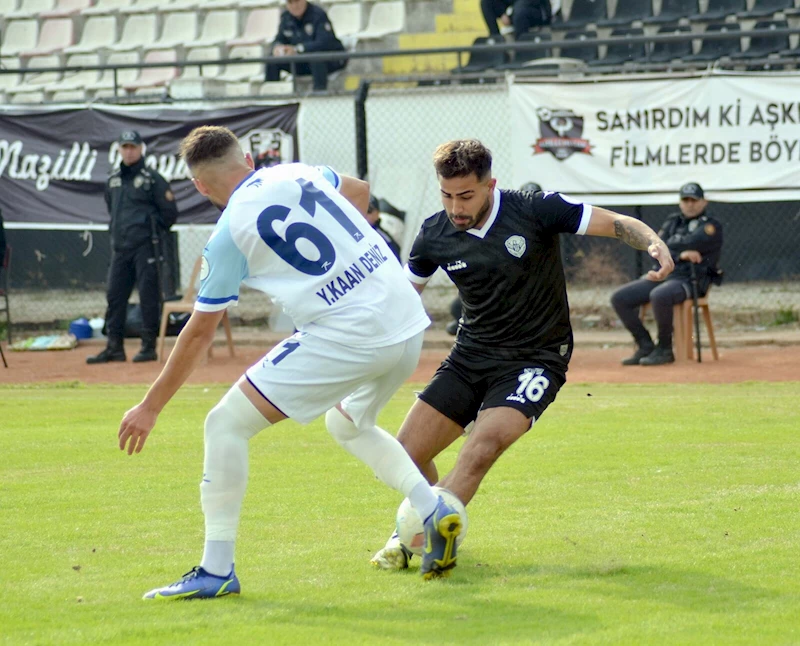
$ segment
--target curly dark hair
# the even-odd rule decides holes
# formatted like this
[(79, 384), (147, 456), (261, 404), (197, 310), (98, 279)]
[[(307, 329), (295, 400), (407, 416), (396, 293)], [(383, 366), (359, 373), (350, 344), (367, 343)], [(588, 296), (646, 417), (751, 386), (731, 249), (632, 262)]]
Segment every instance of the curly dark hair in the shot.
[(437, 174), (441, 177), (447, 179), (467, 176), (473, 173), (477, 176), (478, 180), (485, 180), (491, 172), (492, 157), (489, 149), (476, 139), (450, 141), (439, 146), (434, 153), (433, 161)]

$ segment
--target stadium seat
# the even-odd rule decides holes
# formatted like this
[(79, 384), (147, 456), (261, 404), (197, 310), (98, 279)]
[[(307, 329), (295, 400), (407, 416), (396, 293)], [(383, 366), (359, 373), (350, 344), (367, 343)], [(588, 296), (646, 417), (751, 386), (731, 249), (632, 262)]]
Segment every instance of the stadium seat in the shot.
[(119, 12), (124, 15), (151, 13), (157, 13), (163, 11), (169, 11), (172, 7), (171, 0), (132, 0), (132, 2), (120, 8)]
[[(550, 47), (546, 48), (531, 50), (516, 50), (514, 53), (513, 61), (497, 66), (496, 69), (501, 70), (515, 70), (524, 68), (538, 60), (552, 57), (552, 51)], [(520, 35), (516, 40), (516, 43), (536, 43), (551, 42), (551, 34), (534, 31), (530, 31)]]
[(405, 30), (406, 22), (406, 9), (404, 0), (388, 0), (373, 4), (365, 29), (350, 36), (355, 43), (362, 40), (376, 40), (391, 34), (399, 33)]
[(109, 48), (114, 51), (125, 51), (143, 48), (155, 42), (157, 38), (157, 22), (155, 14), (142, 14), (140, 15), (131, 15), (124, 19), (124, 25), (119, 40)]
[(663, 0), (660, 13), (656, 16), (643, 19), (643, 24), (653, 24), (676, 23), (682, 18), (700, 13), (699, 9), (698, 0)]
[(559, 29), (574, 30), (583, 28), (588, 24), (607, 19), (607, 13), (606, 0), (574, 0), (568, 18), (562, 22), (554, 24), (553, 27)]
[[(193, 47), (187, 50), (185, 60), (188, 61), (206, 61), (219, 60), (225, 57), (221, 46), (212, 46), (210, 47)], [(216, 78), (222, 72), (222, 65), (214, 64), (216, 65), (204, 65), (201, 67), (195, 65), (183, 67), (180, 78)]]
[[(72, 98), (83, 98), (83, 87), (88, 84), (96, 82), (100, 79), (101, 70), (83, 70), (75, 72), (65, 72), (64, 76), (62, 80), (51, 83), (45, 87), (45, 91), (54, 95), (58, 94), (62, 100), (67, 92)], [(98, 65), (101, 63), (99, 54), (71, 54), (66, 61), (66, 67), (77, 67), (94, 65)], [(57, 100), (55, 96), (51, 96), (51, 100)]]
[(689, 16), (689, 19), (693, 22), (707, 22), (724, 21), (729, 16), (733, 16), (738, 13), (746, 10), (746, 0), (709, 0), (706, 11)]
[[(560, 57), (565, 58), (577, 59), (588, 63), (598, 58), (598, 49), (596, 45), (588, 45), (574, 44), (576, 45), (561, 46)], [(570, 32), (565, 35), (564, 39), (578, 42), (579, 43), (588, 39), (593, 39), (597, 38), (597, 31), (580, 31), (578, 32)]]
[(744, 11), (738, 14), (738, 18), (758, 18), (770, 15), (783, 10), (790, 10), (794, 9), (794, 0), (756, 0), (749, 11)]
[[(163, 303), (158, 342), (157, 354), (160, 362), (165, 362), (164, 346), (169, 319), (169, 315), (173, 313), (187, 313), (191, 314), (194, 310), (194, 304), (197, 293), (197, 284), (202, 264), (203, 257), (199, 256), (194, 265), (190, 279), (182, 298), (178, 301), (168, 301)], [(235, 353), (229, 317), (226, 310), (222, 320), (230, 356), (235, 358)], [(213, 357), (212, 344), (208, 350), (208, 359)]]
[(99, 50), (111, 47), (117, 40), (117, 19), (116, 15), (96, 15), (86, 17), (80, 40), (77, 44), (67, 47), (63, 50), (67, 54), (86, 53), (93, 53)]
[(683, 58), (684, 62), (706, 62), (716, 60), (724, 56), (729, 56), (737, 52), (741, 52), (740, 27), (739, 23), (721, 23), (723, 24), (709, 25), (706, 30), (706, 33), (722, 32), (731, 34), (730, 38), (718, 39), (703, 39), (700, 51), (695, 54), (690, 55)]
[(61, 61), (59, 55), (49, 55), (45, 56), (32, 56), (27, 62), (21, 83), (15, 87), (6, 89), (6, 93), (11, 95), (10, 103), (39, 103), (44, 101), (45, 95), (45, 85), (55, 82), (61, 79), (63, 73), (55, 71), (40, 72), (36, 69), (60, 67)]
[[(649, 57), (649, 61), (655, 63), (665, 63), (684, 58), (693, 54), (692, 40), (687, 40), (676, 42), (667, 42), (653, 43)], [(692, 31), (691, 27), (687, 25), (664, 25), (659, 28), (658, 34), (690, 34)]]
[(69, 18), (56, 18), (43, 21), (39, 32), (37, 45), (33, 49), (20, 52), (19, 55), (24, 58), (51, 54), (55, 52), (59, 52), (69, 46), (74, 44), (73, 21)]
[(35, 18), (42, 12), (54, 9), (56, 5), (56, 0), (20, 0), (20, 4), (16, 10), (4, 16), (8, 20), (27, 18)]
[[(611, 65), (615, 66), (633, 62), (640, 62), (646, 58), (646, 47), (644, 42), (635, 44), (623, 42), (615, 44), (608, 44), (606, 54), (602, 59), (596, 59), (589, 62), (590, 66)], [(611, 37), (615, 37), (628, 38), (634, 36), (644, 36), (644, 30), (641, 28), (616, 28), (611, 33)]]
[[(123, 88), (128, 92), (139, 93), (143, 90), (151, 90), (155, 88), (165, 88), (171, 80), (177, 78), (178, 74), (178, 67), (145, 67), (140, 69), (137, 77), (131, 81), (123, 84)], [(166, 50), (160, 50), (148, 51), (143, 59), (143, 63), (158, 63), (177, 62), (177, 56), (173, 48)]]
[(12, 250), (11, 246), (6, 245), (2, 265), (0, 269), (0, 299), (3, 299), (4, 305), (0, 305), (0, 312), (5, 312), (6, 324), (6, 332), (9, 346), (12, 342), (12, 337), (11, 320), (9, 300), (9, 281)]
[(191, 45), (197, 37), (199, 30), (199, 25), (198, 14), (193, 11), (177, 11), (163, 14), (163, 22), (159, 39), (147, 47), (148, 50), (156, 50), (187, 45)]
[[(230, 82), (253, 81), (257, 80), (263, 82), (265, 75), (265, 68), (263, 63), (231, 63), (226, 65), (224, 71), (217, 77), (223, 80)], [(263, 58), (264, 54), (263, 47), (259, 45), (252, 45), (250, 46), (240, 46), (234, 47), (229, 51), (228, 58), (233, 59), (250, 59)]]
[[(0, 99), (4, 101), (8, 89), (12, 92), (22, 81), (22, 73), (5, 73), (0, 75)], [(0, 63), (6, 70), (15, 69), (20, 69), (20, 63), (19, 58), (15, 57), (14, 58), (4, 59), (0, 59)]]
[[(100, 77), (97, 81), (85, 84), (85, 89), (96, 97), (115, 96), (114, 89), (114, 70), (108, 69), (103, 71)], [(105, 62), (109, 65), (139, 63), (141, 60), (140, 54), (135, 51), (112, 53)], [(116, 74), (118, 91), (122, 93), (124, 84), (128, 83), (136, 79), (139, 73), (138, 69), (131, 68), (117, 70)]]
[(641, 0), (618, 0), (614, 16), (596, 22), (598, 27), (616, 27), (628, 25), (636, 21), (641, 21), (652, 16), (652, 3), (648, 0), (644, 2)]
[[(463, 67), (451, 69), (451, 73), (456, 74), (469, 74), (484, 71), (488, 69), (495, 69), (499, 66), (505, 63), (505, 53), (501, 51), (485, 52), (480, 51), (476, 52), (471, 52), (467, 64)], [(478, 37), (473, 41), (472, 46), (476, 47), (488, 45), (494, 43), (489, 37)]]
[(51, 18), (61, 18), (71, 16), (79, 13), (92, 5), (92, 0), (57, 0), (56, 6), (51, 10), (40, 12), (39, 17), (44, 19)]
[[(778, 36), (767, 35), (761, 36), (751, 37), (748, 50), (731, 54), (731, 58), (736, 59), (747, 59), (764, 58), (772, 54), (776, 54), (789, 49), (789, 39), (788, 35), (780, 35)], [(788, 22), (784, 20), (778, 21), (759, 21), (753, 29), (760, 30), (788, 29)]]
[(224, 43), (235, 38), (239, 35), (238, 28), (238, 12), (235, 10), (212, 10), (207, 13), (205, 17), (200, 37), (192, 43), (192, 46), (199, 47), (203, 47), (226, 44)]
[(363, 22), (363, 4), (360, 2), (346, 2), (348, 3), (335, 4), (328, 9), (328, 14), (336, 34), (344, 44), (345, 39), (350, 40), (350, 37), (362, 30)]
[(10, 20), (4, 23), (4, 29), (2, 47), (2, 57), (13, 57), (18, 56), (21, 51), (26, 51), (34, 49), (36, 45), (38, 36), (38, 21), (35, 19), (20, 19), (16, 20)]
[(19, 4), (19, 0), (0, 0), (0, 22), (10, 14), (14, 12), (18, 8)]
[(95, 5), (81, 11), (81, 15), (101, 15), (116, 14), (121, 8), (129, 5), (132, 0), (95, 0)]
[(277, 32), (280, 20), (280, 9), (273, 7), (274, 8), (257, 9), (253, 9), (248, 13), (241, 36), (230, 40), (226, 43), (229, 47), (271, 43), (274, 39)]

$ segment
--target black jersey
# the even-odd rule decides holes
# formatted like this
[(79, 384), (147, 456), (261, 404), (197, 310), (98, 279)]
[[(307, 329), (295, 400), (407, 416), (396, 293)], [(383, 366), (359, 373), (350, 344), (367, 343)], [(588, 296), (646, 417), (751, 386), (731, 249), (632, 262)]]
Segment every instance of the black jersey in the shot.
[(510, 358), (544, 354), (568, 362), (572, 348), (572, 337), (564, 273), (560, 254), (559, 233), (584, 233), (592, 208), (551, 192), (530, 193), (495, 189), (494, 207), (481, 230), (458, 231), (450, 222), (445, 211), (438, 212), (424, 222), (412, 248), (407, 267), (407, 275), (415, 283), (425, 283), (441, 266), (458, 288), (463, 303), (463, 314), (455, 345), (467, 350), (500, 355)]

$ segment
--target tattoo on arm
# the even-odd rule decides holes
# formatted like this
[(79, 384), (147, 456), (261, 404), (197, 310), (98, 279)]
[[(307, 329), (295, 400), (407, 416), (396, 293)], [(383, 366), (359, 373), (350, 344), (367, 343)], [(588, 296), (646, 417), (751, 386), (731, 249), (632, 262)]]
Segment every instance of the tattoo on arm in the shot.
[(615, 237), (619, 239), (635, 249), (646, 250), (653, 241), (649, 235), (636, 225), (640, 224), (636, 221), (616, 220), (614, 223)]

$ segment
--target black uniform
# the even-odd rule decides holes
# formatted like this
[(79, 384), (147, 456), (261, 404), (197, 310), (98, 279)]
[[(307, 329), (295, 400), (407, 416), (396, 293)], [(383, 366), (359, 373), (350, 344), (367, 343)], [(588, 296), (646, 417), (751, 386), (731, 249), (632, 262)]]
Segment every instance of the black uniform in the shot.
[(551, 192), (528, 193), (496, 190), (492, 213), (480, 230), (460, 231), (452, 225), (443, 210), (425, 221), (412, 247), (407, 268), (410, 280), (421, 283), (442, 267), (457, 286), (462, 302), (463, 312), (454, 348), (419, 398), (462, 426), (474, 419), (481, 408), (508, 406), (522, 411), (527, 417), (536, 419), (553, 400), (566, 379), (565, 375), (573, 346), (565, 279), (559, 245), (559, 233), (575, 233), (589, 222), (590, 208)]
[[(320, 7), (309, 2), (306, 11), (300, 19), (295, 18), (288, 10), (284, 10), (281, 16), (278, 32), (273, 44), (293, 45), (299, 53), (315, 53), (333, 51), (344, 51), (344, 47), (335, 34), (331, 23), (325, 11)], [(313, 88), (318, 91), (327, 89), (328, 74), (343, 68), (347, 64), (345, 59), (333, 61), (295, 64), (295, 72), (299, 75), (311, 75), (313, 79)], [(291, 65), (287, 63), (278, 64), (272, 63), (267, 65), (266, 81), (279, 81), (281, 71), (290, 71)]]
[(381, 236), (397, 259), (400, 260), (400, 248), (398, 244), (391, 235), (380, 226), (380, 222), (377, 222), (372, 228)]
[(671, 349), (673, 330), (673, 305), (683, 302), (692, 295), (691, 278), (692, 262), (679, 260), (681, 252), (691, 250), (698, 251), (702, 257), (702, 262), (694, 266), (698, 282), (698, 296), (704, 296), (711, 282), (711, 270), (717, 270), (723, 242), (722, 224), (705, 212), (694, 218), (687, 218), (679, 212), (668, 217), (659, 231), (659, 237), (665, 242), (671, 253), (675, 268), (665, 281), (657, 282), (642, 278), (624, 285), (613, 294), (611, 301), (613, 306), (624, 325), (629, 330), (640, 347), (651, 347), (652, 339), (640, 319), (639, 313), (641, 305), (650, 301), (658, 329), (659, 346)]
[(158, 331), (161, 297), (153, 239), (153, 225), (160, 235), (167, 231), (176, 220), (178, 213), (174, 197), (166, 180), (156, 171), (146, 168), (143, 159), (129, 167), (123, 164), (111, 174), (106, 184), (105, 198), (110, 218), (112, 253), (107, 296), (108, 300), (107, 333), (110, 342), (121, 342), (124, 332), (128, 300), (135, 284), (139, 292), (142, 315), (142, 338), (149, 342), (155, 340)]

